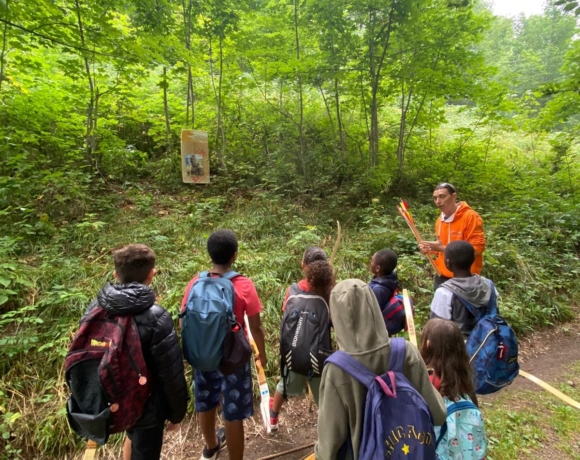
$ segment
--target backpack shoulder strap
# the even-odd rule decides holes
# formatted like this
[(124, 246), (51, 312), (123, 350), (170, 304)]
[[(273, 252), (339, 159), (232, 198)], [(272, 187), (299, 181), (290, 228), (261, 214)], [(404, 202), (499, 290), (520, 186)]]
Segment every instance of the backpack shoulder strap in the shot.
[(333, 353), (325, 362), (325, 364), (332, 363), (346, 372), (368, 388), (377, 376), (355, 358), (351, 356), (347, 353), (339, 350)]
[(240, 275), (238, 272), (233, 271), (229, 271), (222, 275), (223, 279), (224, 278), (231, 281), (233, 278)]
[(492, 280), (488, 279), (491, 289), (491, 296), (488, 305), (487, 315), (493, 316), (499, 314), (497, 299), (496, 289), (494, 284)]
[(298, 294), (305, 293), (305, 291), (301, 290), (298, 285), (298, 283), (292, 283), (289, 289), (289, 296)]
[(405, 359), (406, 353), (406, 339), (402, 338), (394, 338), (390, 339), (391, 353), (389, 363), (388, 371), (392, 371), (396, 372), (403, 373)]

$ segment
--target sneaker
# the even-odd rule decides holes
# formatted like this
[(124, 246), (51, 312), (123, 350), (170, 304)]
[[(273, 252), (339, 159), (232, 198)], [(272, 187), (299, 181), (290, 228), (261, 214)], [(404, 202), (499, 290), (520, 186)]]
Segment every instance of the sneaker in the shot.
[(226, 441), (225, 428), (219, 428), (216, 432), (216, 436), (218, 441), (218, 445), (212, 449), (208, 449), (206, 445), (203, 450), (203, 452), (201, 460), (214, 460), (217, 458), (218, 452), (226, 446)]
[(274, 412), (270, 411), (270, 427), (271, 431), (276, 431), (278, 430), (279, 416), (277, 415), (274, 417), (272, 416)]
[(279, 414), (277, 414), (272, 410), (274, 399), (274, 397), (270, 397), (269, 403), (270, 413), (270, 427), (271, 431), (278, 431)]

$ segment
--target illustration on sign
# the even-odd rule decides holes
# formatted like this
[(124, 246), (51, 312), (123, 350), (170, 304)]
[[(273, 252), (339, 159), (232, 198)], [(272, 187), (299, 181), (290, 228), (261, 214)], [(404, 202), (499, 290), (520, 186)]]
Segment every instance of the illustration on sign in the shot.
[(204, 131), (192, 130), (182, 130), (181, 135), (182, 174), (183, 183), (200, 183), (205, 184), (210, 182), (210, 174), (208, 144), (208, 133)]

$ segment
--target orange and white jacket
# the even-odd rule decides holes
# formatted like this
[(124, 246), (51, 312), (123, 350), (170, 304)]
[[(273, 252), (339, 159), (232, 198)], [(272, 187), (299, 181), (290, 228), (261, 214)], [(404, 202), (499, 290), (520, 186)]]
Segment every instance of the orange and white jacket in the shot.
[[(470, 242), (474, 246), (476, 255), (475, 260), (471, 268), (472, 274), (480, 274), (482, 269), (483, 261), (483, 254), (486, 242), (484, 233), (482, 220), (479, 214), (470, 207), (466, 202), (463, 201), (458, 203), (458, 208), (451, 218), (444, 221), (441, 214), (435, 224), (435, 230), (437, 238), (445, 247), (452, 241), (463, 240)], [(445, 267), (444, 256), (442, 253), (438, 253), (439, 257), (434, 261), (442, 276), (452, 278), (453, 274)]]

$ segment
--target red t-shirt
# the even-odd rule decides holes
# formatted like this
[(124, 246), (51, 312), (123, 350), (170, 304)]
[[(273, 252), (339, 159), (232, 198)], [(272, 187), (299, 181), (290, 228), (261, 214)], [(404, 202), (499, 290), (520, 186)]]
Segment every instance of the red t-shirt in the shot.
[[(234, 302), (234, 314), (238, 322), (242, 325), (244, 325), (244, 313), (249, 317), (253, 316), (261, 312), (262, 306), (254, 285), (251, 280), (242, 275), (238, 275), (231, 280), (234, 288), (234, 293), (235, 297)], [(185, 305), (189, 296), (190, 290), (193, 284), (199, 277), (197, 274), (189, 283), (186, 289), (182, 300), (181, 307), (182, 313), (185, 309)]]
[[(308, 292), (310, 292), (311, 288), (307, 280), (306, 279), (302, 279), (297, 283), (299, 288), (303, 291)], [(290, 291), (290, 287), (288, 287), (286, 291), (285, 296), (283, 303), (282, 309), (284, 312), (286, 304), (289, 297)]]

